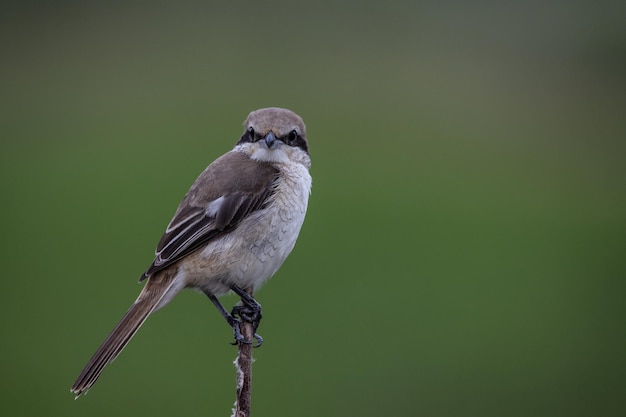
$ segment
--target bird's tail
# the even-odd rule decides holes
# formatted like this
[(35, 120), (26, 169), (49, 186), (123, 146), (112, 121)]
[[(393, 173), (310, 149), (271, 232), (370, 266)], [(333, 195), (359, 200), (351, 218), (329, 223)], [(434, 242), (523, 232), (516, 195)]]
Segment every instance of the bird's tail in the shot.
[(92, 357), (84, 368), (71, 388), (71, 392), (76, 394), (76, 398), (91, 388), (96, 382), (106, 365), (113, 361), (124, 348), (147, 318), (157, 307), (173, 284), (173, 274), (164, 273), (150, 278), (137, 299)]

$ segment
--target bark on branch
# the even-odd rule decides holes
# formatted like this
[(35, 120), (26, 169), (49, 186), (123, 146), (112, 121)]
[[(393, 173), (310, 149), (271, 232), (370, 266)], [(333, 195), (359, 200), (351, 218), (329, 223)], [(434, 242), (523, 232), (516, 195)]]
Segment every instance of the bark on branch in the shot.
[(236, 369), (236, 399), (235, 406), (232, 417), (250, 417), (251, 396), (252, 364), (253, 361), (252, 352), (254, 340), (254, 331), (253, 324), (242, 320), (240, 324), (240, 329), (245, 340), (251, 341), (251, 343), (238, 343), (238, 355), (234, 362)]

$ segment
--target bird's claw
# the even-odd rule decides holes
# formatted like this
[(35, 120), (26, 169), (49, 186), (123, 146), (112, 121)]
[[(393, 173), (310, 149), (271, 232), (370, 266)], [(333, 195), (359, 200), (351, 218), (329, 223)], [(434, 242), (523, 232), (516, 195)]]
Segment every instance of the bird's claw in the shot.
[(255, 331), (258, 326), (262, 318), (262, 314), (260, 305), (254, 306), (238, 304), (233, 307), (231, 314), (234, 317), (238, 317), (245, 321), (253, 324)]
[[(245, 344), (250, 344), (254, 342), (252, 341), (246, 340), (242, 333), (240, 329), (240, 323), (242, 323), (238, 320), (233, 326), (234, 336), (235, 341), (231, 343), (232, 345)], [(254, 334), (253, 338), (257, 343), (252, 347), (256, 348), (260, 347), (263, 343), (263, 338), (259, 334), (255, 333)]]
[(260, 347), (263, 342), (263, 338), (259, 335), (256, 332), (262, 318), (261, 307), (260, 305), (251, 305), (243, 304), (245, 305), (238, 304), (233, 307), (231, 314), (235, 321), (232, 326), (233, 328), (235, 341), (231, 344), (236, 345), (240, 343), (245, 344), (250, 344), (254, 342), (246, 340), (241, 331), (240, 326), (242, 321), (250, 323), (253, 325), (254, 336), (252, 337), (258, 342), (252, 347)]

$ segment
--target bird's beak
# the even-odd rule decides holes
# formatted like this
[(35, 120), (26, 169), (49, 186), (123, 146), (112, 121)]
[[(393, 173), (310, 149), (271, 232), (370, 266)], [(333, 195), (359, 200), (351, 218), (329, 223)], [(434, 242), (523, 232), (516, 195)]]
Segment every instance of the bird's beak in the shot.
[(273, 132), (270, 131), (264, 139), (266, 144), (268, 148), (271, 148), (274, 143), (276, 140), (275, 136), (274, 136)]

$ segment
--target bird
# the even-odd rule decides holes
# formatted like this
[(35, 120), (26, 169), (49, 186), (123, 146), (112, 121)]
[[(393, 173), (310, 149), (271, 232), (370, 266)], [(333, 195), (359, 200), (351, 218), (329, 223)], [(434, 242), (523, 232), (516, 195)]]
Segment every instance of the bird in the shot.
[[(153, 262), (138, 280), (145, 283), (138, 297), (88, 362), (70, 389), (77, 398), (91, 388), (100, 376), (104, 368), (116, 358), (150, 315), (165, 306), (183, 289), (190, 288), (205, 294), (224, 317), (233, 330), (234, 344), (255, 342), (244, 338), (240, 328), (242, 321), (253, 323), (254, 337), (259, 347), (264, 340), (255, 332), (262, 317), (261, 306), (252, 295), (278, 270), (294, 247), (306, 214), (312, 181), (309, 170), (311, 165), (305, 126), (302, 118), (291, 110), (275, 107), (270, 107), (252, 111), (245, 120), (243, 133), (233, 149), (215, 160), (200, 174), (182, 200), (157, 245)], [(219, 301), (219, 297), (232, 292), (242, 299), (229, 313)]]

